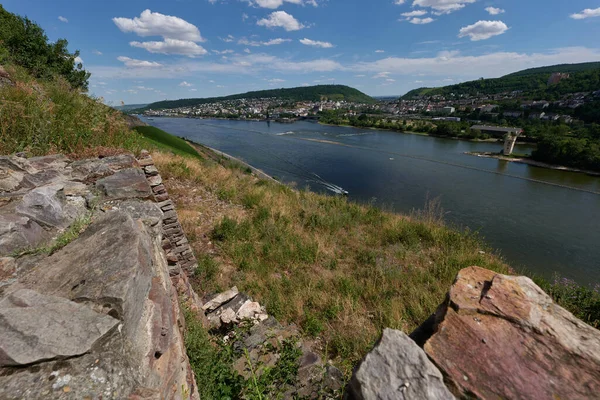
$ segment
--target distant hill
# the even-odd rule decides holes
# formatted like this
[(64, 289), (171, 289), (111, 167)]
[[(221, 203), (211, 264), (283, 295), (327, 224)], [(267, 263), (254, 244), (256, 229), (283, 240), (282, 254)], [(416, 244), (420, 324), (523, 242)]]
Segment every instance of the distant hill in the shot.
[(150, 104), (142, 109), (168, 109), (182, 107), (188, 107), (197, 105), (229, 100), (246, 99), (269, 98), (275, 97), (292, 101), (318, 101), (324, 99), (339, 101), (345, 100), (349, 102), (366, 103), (373, 104), (376, 100), (354, 88), (342, 85), (317, 85), (319, 86), (300, 87), (285, 89), (279, 89), (256, 91), (222, 97), (204, 98), (196, 98), (167, 101), (162, 101)]
[[(413, 99), (423, 96), (441, 95), (446, 96), (453, 94), (457, 96), (461, 95), (494, 94), (516, 91), (523, 91), (525, 96), (536, 97), (556, 97), (568, 93), (593, 91), (600, 90), (600, 61), (591, 63), (571, 64), (565, 64), (524, 70), (504, 76), (500, 78), (482, 79), (439, 88), (419, 88), (411, 91), (404, 95), (401, 99)], [(552, 73), (570, 73), (570, 78), (553, 85), (548, 85), (548, 80)]]
[(143, 108), (147, 106), (147, 104), (132, 104), (130, 105), (114, 106), (113, 108), (118, 110), (121, 111), (126, 111), (130, 110), (139, 109)]

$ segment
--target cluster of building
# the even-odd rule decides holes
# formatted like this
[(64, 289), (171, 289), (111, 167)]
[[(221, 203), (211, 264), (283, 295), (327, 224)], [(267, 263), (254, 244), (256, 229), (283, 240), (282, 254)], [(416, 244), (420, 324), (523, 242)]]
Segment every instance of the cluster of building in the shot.
[(349, 113), (355, 115), (360, 112), (366, 112), (379, 110), (380, 104), (367, 104), (328, 100), (292, 102), (279, 98), (259, 98), (255, 99), (245, 99), (225, 100), (191, 106), (158, 110), (147, 110), (144, 115), (153, 116), (179, 116), (183, 115), (197, 117), (233, 117), (241, 119), (289, 119), (315, 116), (320, 112), (328, 110), (345, 110)]

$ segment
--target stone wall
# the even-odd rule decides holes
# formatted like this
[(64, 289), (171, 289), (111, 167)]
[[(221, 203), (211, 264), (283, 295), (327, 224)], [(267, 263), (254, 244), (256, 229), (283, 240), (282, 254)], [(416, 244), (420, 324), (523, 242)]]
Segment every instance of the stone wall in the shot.
[[(195, 260), (179, 224), (173, 207), (148, 154), (138, 161), (130, 155), (73, 161), (59, 155), (26, 159), (13, 156), (0, 159), (0, 399), (198, 399), (198, 391), (186, 353), (183, 336), (185, 324), (179, 300), (203, 318), (202, 305), (184, 273), (195, 269)], [(63, 234), (71, 230), (69, 239)]]

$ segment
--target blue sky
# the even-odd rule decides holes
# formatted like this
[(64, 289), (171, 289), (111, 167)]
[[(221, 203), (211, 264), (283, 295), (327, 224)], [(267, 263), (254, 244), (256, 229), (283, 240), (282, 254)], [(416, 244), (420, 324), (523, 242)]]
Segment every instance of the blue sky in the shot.
[(399, 95), (419, 86), (440, 86), (483, 77), (496, 77), (529, 67), (600, 60), (600, 0), (241, 0), (170, 0), (166, 1), (110, 0), (97, 1), (85, 0), (3, 0), (2, 5), (9, 11), (26, 16), (42, 25), (51, 40), (66, 38), (72, 51), (79, 48), (84, 65), (92, 74), (90, 92), (115, 105), (123, 101), (128, 104), (180, 98), (218, 96), (260, 89), (334, 83), (353, 86), (371, 95)]

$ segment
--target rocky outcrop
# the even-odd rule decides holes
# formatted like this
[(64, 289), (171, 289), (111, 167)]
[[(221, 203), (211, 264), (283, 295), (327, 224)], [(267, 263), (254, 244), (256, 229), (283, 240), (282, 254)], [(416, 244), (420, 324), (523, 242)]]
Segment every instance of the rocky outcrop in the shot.
[(383, 400), (404, 399), (455, 399), (444, 384), (442, 375), (425, 354), (405, 333), (395, 330), (385, 329), (381, 338), (374, 348), (361, 363), (353, 375), (350, 385), (350, 390), (354, 399), (359, 400), (379, 399)]
[[(203, 307), (212, 332), (224, 343), (230, 346), (237, 358), (234, 362), (234, 370), (245, 379), (252, 379), (253, 375), (261, 376), (267, 368), (277, 368), (277, 363), (285, 346), (294, 345), (298, 350), (298, 371), (295, 379), (288, 382), (285, 387), (277, 388), (277, 397), (282, 393), (284, 399), (297, 399), (338, 398), (341, 392), (343, 379), (342, 373), (330, 363), (324, 362), (314, 350), (309, 342), (301, 339), (300, 331), (294, 324), (288, 325), (281, 324), (274, 318), (268, 315), (264, 307), (247, 295), (238, 291), (237, 286), (226, 291), (207, 298)], [(269, 394), (264, 398), (271, 398)]]
[(506, 276), (476, 267), (461, 270), (449, 293), (447, 300), (436, 313), (432, 328), (433, 334), (425, 343), (424, 350), (443, 373), (449, 386), (458, 396), (488, 399), (504, 398), (519, 399), (572, 399), (597, 398), (600, 391), (600, 331), (587, 325), (553, 302), (551, 298), (528, 278), (521, 276)]
[[(112, 157), (72, 162), (61, 156), (32, 158), (0, 157), (0, 231), (0, 393), (2, 399), (44, 398), (103, 399), (195, 399), (198, 394), (183, 342), (184, 321), (177, 298), (183, 298), (192, 309), (200, 310), (201, 306), (176, 258), (170, 266), (164, 248), (170, 243), (162, 225), (178, 220), (172, 206), (166, 212), (156, 200), (150, 179), (138, 161), (129, 154)], [(56, 239), (83, 217), (91, 222), (82, 232), (70, 232), (76, 237), (62, 248), (55, 246)], [(150, 156), (143, 154), (146, 165)]]
[(11, 80), (10, 76), (2, 66), (0, 64), (0, 88), (4, 87), (2, 86), (10, 85), (10, 86), (14, 85), (13, 81)]
[[(477, 267), (470, 267), (460, 271), (445, 301), (431, 317), (408, 337), (403, 333), (386, 329), (380, 341), (355, 372), (349, 387), (350, 399), (396, 399), (411, 398), (444, 399), (456, 397), (474, 399), (596, 399), (600, 390), (600, 332), (579, 320), (559, 306), (530, 279), (522, 276), (507, 276)], [(442, 375), (447, 389), (441, 386)]]

